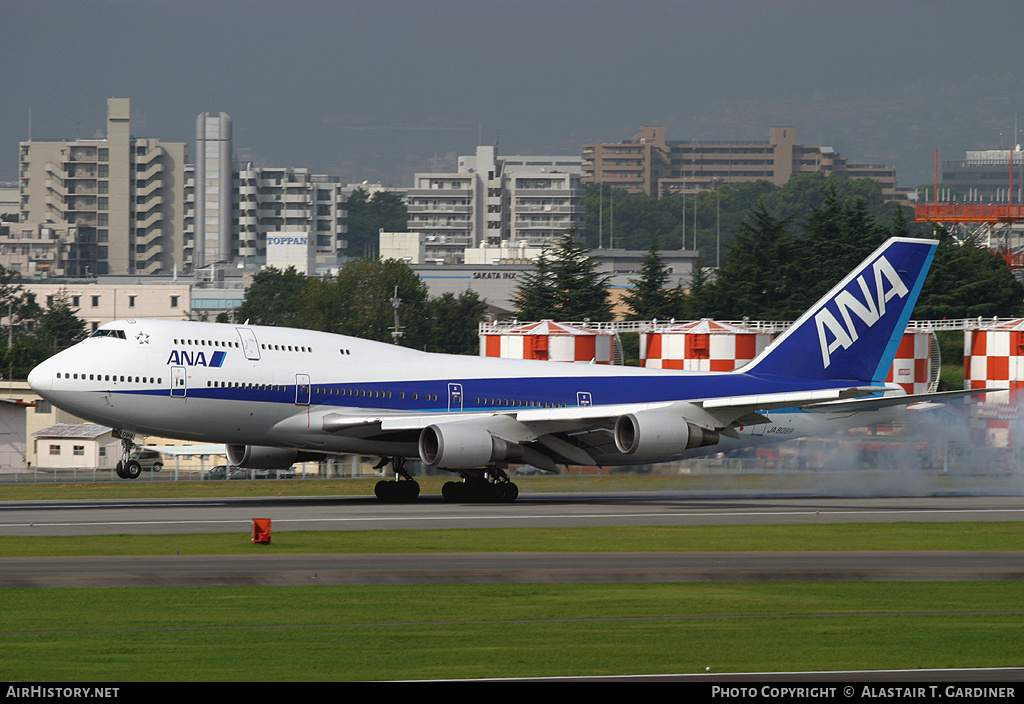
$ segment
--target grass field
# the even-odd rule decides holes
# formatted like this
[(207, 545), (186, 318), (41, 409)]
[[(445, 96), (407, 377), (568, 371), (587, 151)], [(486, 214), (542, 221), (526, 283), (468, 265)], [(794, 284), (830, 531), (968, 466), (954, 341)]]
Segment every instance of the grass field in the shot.
[[(333, 681), (702, 672), (708, 666), (715, 672), (1023, 666), (1021, 639), (1024, 627), (1020, 582), (971, 583), (831, 583), (483, 585), (357, 587), (246, 587), (4, 590), (0, 621), (0, 675), (7, 681), (63, 682), (200, 681)], [(163, 554), (222, 554), (261, 551), (304, 553), (357, 552), (740, 550), (1024, 550), (1024, 523), (919, 523), (758, 526), (411, 531), (276, 531), (271, 546), (252, 546), (246, 534), (48, 538), (0, 538), (0, 569), (3, 556), (36, 556)], [(86, 498), (72, 487), (52, 487), (46, 498)], [(317, 482), (261, 482), (273, 487)], [(5, 486), (0, 499), (12, 499)]]
[(962, 584), (832, 583), (597, 585), (497, 585), (408, 587), (182, 588), (5, 590), (0, 632), (4, 655), (0, 670), (7, 681), (247, 681), (379, 680), (686, 672), (725, 672), (1021, 666), (1020, 635), (1024, 626), (1019, 583)]

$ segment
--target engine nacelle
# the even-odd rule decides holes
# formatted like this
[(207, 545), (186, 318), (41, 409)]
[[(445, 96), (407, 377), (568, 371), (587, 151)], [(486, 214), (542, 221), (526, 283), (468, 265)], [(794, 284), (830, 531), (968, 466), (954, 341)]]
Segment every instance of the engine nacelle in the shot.
[(494, 436), (483, 428), (457, 423), (428, 426), (421, 431), (418, 445), (420, 458), (425, 464), (444, 469), (466, 469), (481, 468), (498, 461), (522, 458), (525, 450), (521, 445), (509, 442)]
[(231, 465), (248, 469), (285, 469), (300, 461), (309, 461), (320, 459), (322, 455), (307, 452), (303, 452), (293, 448), (282, 448), (263, 446), (239, 445), (226, 445), (227, 459)]
[(621, 416), (615, 421), (614, 438), (617, 449), (622, 453), (653, 457), (678, 454), (684, 450), (713, 445), (719, 442), (719, 432), (699, 427), (679, 416), (651, 411), (643, 411)]

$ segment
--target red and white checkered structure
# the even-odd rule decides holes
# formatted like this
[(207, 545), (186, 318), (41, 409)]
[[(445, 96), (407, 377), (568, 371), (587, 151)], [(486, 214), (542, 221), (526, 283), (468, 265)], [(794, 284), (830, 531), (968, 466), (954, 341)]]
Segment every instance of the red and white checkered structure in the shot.
[(738, 325), (706, 319), (680, 324), (641, 333), (640, 364), (645, 367), (694, 371), (731, 371), (749, 362), (769, 344), (772, 338), (770, 333)]
[(964, 331), (964, 385), (966, 389), (995, 388), (1005, 388), (1007, 392), (995, 392), (984, 395), (983, 405), (1004, 404), (1018, 405), (1024, 398), (1024, 319), (1016, 319)]
[(900, 384), (908, 394), (927, 393), (937, 391), (938, 384), (939, 362), (937, 342), (933, 330), (909, 330), (904, 333), (886, 380)]
[(599, 364), (612, 364), (614, 359), (615, 333), (610, 331), (593, 330), (545, 320), (480, 334), (480, 356), (572, 362), (593, 362)]
[(1006, 446), (1016, 443), (1020, 433), (1021, 406), (1024, 401), (1024, 318), (1000, 322), (996, 321), (986, 325), (980, 320), (978, 329), (964, 329), (964, 389), (996, 388), (1006, 389), (968, 398), (968, 402), (976, 404), (976, 420), (972, 423), (975, 440), (995, 446)]

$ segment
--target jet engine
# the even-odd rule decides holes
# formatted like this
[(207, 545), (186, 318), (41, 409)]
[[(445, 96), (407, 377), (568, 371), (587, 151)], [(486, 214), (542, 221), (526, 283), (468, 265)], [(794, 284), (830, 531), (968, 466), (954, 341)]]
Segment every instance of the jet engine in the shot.
[(297, 462), (318, 460), (324, 455), (314, 453), (303, 452), (293, 448), (282, 448), (263, 446), (241, 445), (229, 445), (226, 448), (227, 459), (231, 465), (249, 469), (285, 469)]
[(705, 429), (688, 422), (680, 416), (650, 411), (643, 411), (625, 415), (617, 418), (614, 429), (614, 438), (617, 449), (622, 453), (653, 457), (678, 454), (686, 449), (715, 445), (719, 442), (719, 435), (717, 431)]
[(483, 428), (457, 423), (428, 426), (421, 431), (418, 445), (420, 458), (425, 464), (444, 469), (465, 469), (482, 468), (494, 462), (505, 460), (513, 460), (522, 458), (525, 450), (522, 446), (494, 436)]

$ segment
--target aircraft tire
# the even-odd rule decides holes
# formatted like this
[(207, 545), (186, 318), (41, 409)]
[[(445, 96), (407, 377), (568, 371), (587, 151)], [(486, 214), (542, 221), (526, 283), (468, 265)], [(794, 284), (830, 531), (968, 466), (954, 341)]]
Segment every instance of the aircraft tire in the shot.
[(417, 481), (391, 481), (381, 480), (375, 484), (374, 492), (376, 497), (381, 501), (391, 503), (412, 501), (419, 497), (420, 487)]
[(460, 502), (465, 493), (463, 483), (452, 481), (447, 481), (442, 487), (442, 495), (445, 500), (450, 503)]
[(516, 484), (510, 482), (505, 485), (504, 498), (505, 502), (510, 503), (514, 502), (518, 498), (519, 490)]
[(142, 469), (140, 464), (134, 460), (130, 460), (123, 465), (122, 476), (127, 479), (136, 479), (141, 475)]
[(115, 466), (115, 472), (118, 477), (123, 479), (127, 478), (124, 473), (123, 468), (124, 468), (124, 464), (123, 460), (118, 462)]

